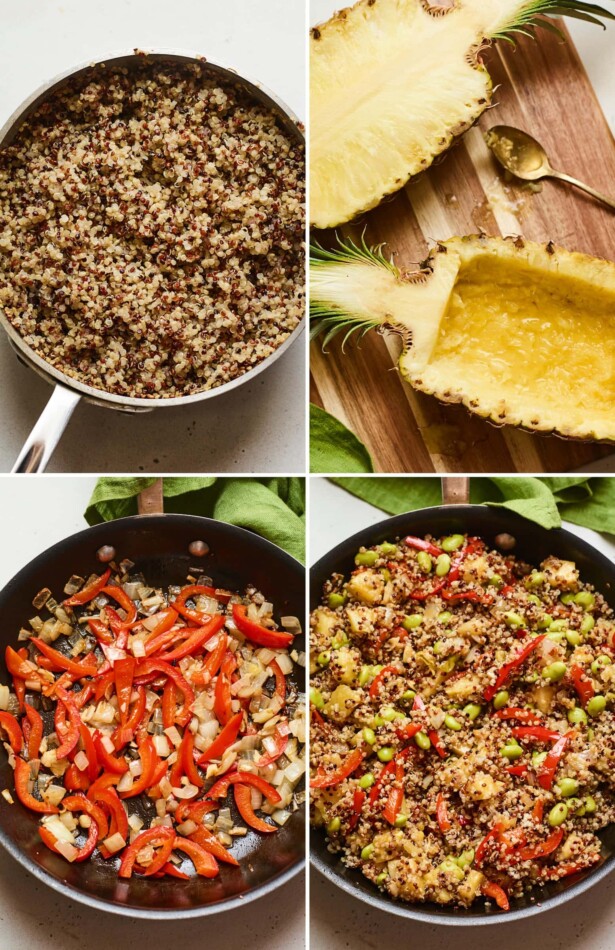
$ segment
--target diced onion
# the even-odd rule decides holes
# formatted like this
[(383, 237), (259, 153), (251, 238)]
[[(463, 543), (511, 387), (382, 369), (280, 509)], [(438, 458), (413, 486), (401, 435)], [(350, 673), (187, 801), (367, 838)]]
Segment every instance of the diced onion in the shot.
[(291, 816), (291, 812), (287, 810), (279, 809), (272, 813), (272, 818), (278, 825), (282, 826), (288, 821)]
[(9, 701), (10, 691), (7, 685), (2, 684), (0, 687), (0, 710), (5, 711), (9, 708)]
[(175, 796), (180, 799), (189, 799), (195, 797), (198, 792), (198, 788), (195, 785), (189, 784), (180, 788), (178, 787), (173, 787), (172, 791)]
[(176, 829), (178, 833), (184, 836), (188, 836), (195, 832), (199, 828), (195, 821), (188, 820), (178, 825)]
[(105, 847), (110, 854), (114, 854), (123, 849), (126, 845), (126, 841), (119, 832), (117, 832), (105, 839), (103, 843)]
[(74, 760), (75, 765), (79, 771), (86, 771), (89, 765), (89, 760), (85, 752), (82, 750), (75, 755)]
[(66, 789), (62, 786), (51, 784), (46, 787), (46, 789), (43, 796), (47, 802), (53, 805), (58, 805), (66, 794)]
[(153, 738), (154, 745), (156, 749), (157, 754), (161, 757), (165, 758), (170, 754), (171, 750), (168, 739), (165, 735), (155, 735)]
[(173, 744), (176, 748), (181, 744), (182, 738), (179, 732), (175, 726), (171, 726), (163, 731)]

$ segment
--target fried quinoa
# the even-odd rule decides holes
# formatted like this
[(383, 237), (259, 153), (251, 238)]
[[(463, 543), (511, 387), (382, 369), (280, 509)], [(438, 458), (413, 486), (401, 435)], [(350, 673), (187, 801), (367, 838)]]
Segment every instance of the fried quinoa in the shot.
[(13, 143), (0, 152), (0, 304), (12, 325), (41, 358), (79, 382), (119, 395), (156, 398), (186, 395), (219, 386), (244, 374), (274, 352), (301, 321), (304, 307), (304, 160), (302, 147), (282, 128), (272, 112), (254, 100), (238, 84), (207, 78), (205, 64), (155, 65), (144, 60), (133, 69), (98, 66), (55, 93), (24, 123)]
[(510, 900), (549, 881), (566, 878), (599, 863), (601, 844), (596, 832), (615, 820), (615, 615), (602, 596), (580, 579), (575, 563), (549, 556), (536, 570), (511, 555), (489, 549), (481, 539), (454, 534), (441, 540), (410, 538), (359, 551), (350, 580), (335, 574), (325, 586), (323, 604), (312, 613), (311, 705), (312, 822), (326, 829), (330, 849), (389, 894), (402, 900), (468, 907), (483, 897), (507, 911)]

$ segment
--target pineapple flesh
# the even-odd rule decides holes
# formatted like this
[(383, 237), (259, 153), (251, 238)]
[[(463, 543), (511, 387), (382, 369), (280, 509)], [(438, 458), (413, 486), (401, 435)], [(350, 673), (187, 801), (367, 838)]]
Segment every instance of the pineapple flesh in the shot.
[(612, 15), (593, 4), (579, 4), (572, 0), (460, 0), (448, 4), (417, 0), (361, 0), (312, 31), (310, 66), (310, 214), (313, 225), (320, 228), (334, 227), (377, 205), (383, 197), (399, 189), (410, 177), (426, 169), (457, 137), (469, 128), (490, 104), (492, 80), (477, 55), (486, 40), (548, 24), (548, 13), (566, 13), (586, 19)]
[(463, 403), (469, 410), (498, 424), (511, 424), (579, 439), (615, 441), (615, 264), (549, 245), (544, 246), (517, 239), (474, 236), (451, 239), (436, 246), (420, 272), (406, 276), (377, 260), (339, 255), (339, 260), (316, 260), (311, 270), (311, 295), (318, 328), (327, 329), (331, 338), (338, 322), (346, 331), (353, 316), (355, 326), (376, 322), (400, 332), (405, 344), (399, 363), (401, 373), (414, 388), (451, 403)]

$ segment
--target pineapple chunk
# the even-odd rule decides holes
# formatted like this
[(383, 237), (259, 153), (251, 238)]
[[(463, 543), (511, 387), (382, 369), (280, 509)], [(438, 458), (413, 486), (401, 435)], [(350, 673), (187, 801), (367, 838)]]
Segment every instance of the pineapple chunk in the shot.
[(342, 647), (334, 653), (329, 668), (330, 672), (338, 681), (349, 686), (357, 684), (359, 674), (361, 669), (361, 655), (359, 651)]
[(463, 903), (469, 906), (478, 895), (482, 886), (485, 881), (485, 876), (480, 872), (471, 868), (467, 873), (465, 879), (458, 887), (458, 894)]
[(551, 587), (569, 591), (576, 590), (578, 586), (579, 573), (574, 562), (562, 560), (552, 556), (542, 562), (541, 567), (546, 576), (547, 582)]
[(355, 636), (359, 637), (367, 635), (373, 632), (374, 626), (375, 613), (370, 607), (359, 605), (357, 606), (347, 607), (345, 612), (352, 632)]
[(381, 602), (384, 590), (385, 582), (383, 575), (379, 572), (368, 569), (357, 573), (352, 576), (347, 585), (348, 594), (352, 597), (364, 603), (373, 605)]
[(331, 695), (323, 710), (326, 716), (337, 722), (343, 722), (351, 715), (355, 707), (361, 703), (362, 695), (359, 691), (354, 691), (347, 685), (342, 684), (337, 687)]
[(446, 685), (445, 690), (447, 694), (452, 700), (460, 702), (480, 693), (481, 689), (481, 681), (479, 676), (474, 673), (468, 673), (454, 679), (450, 679)]
[(485, 801), (498, 796), (502, 791), (504, 787), (502, 782), (494, 780), (489, 774), (482, 771), (476, 771), (466, 783), (462, 790), (462, 797), (471, 801)]

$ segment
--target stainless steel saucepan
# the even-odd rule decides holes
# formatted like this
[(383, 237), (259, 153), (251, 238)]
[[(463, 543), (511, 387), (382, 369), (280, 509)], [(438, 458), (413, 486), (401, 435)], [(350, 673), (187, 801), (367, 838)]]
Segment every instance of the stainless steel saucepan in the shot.
[[(124, 397), (92, 387), (70, 377), (45, 361), (28, 345), (10, 323), (0, 307), (0, 321), (20, 359), (55, 387), (52, 395), (26, 442), (12, 471), (20, 473), (40, 472), (44, 470), (74, 410), (81, 399), (102, 406), (126, 412), (136, 413), (191, 404), (225, 393), (248, 381), (273, 364), (303, 331), (303, 320), (278, 349), (251, 370), (236, 379), (210, 390), (184, 396), (165, 398)], [(284, 102), (260, 84), (240, 75), (235, 71), (210, 62), (197, 53), (178, 50), (139, 50), (112, 54), (104, 59), (86, 63), (61, 74), (39, 88), (17, 109), (0, 130), (0, 148), (12, 143), (25, 119), (57, 90), (102, 65), (134, 68), (146, 61), (161, 63), (180, 63), (199, 62), (212, 78), (222, 79), (244, 89), (252, 98), (266, 106), (278, 119), (283, 129), (299, 143), (304, 144), (303, 124)]]

